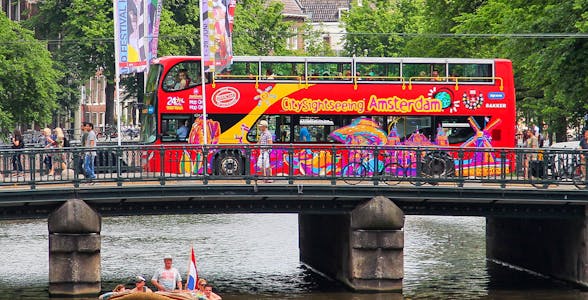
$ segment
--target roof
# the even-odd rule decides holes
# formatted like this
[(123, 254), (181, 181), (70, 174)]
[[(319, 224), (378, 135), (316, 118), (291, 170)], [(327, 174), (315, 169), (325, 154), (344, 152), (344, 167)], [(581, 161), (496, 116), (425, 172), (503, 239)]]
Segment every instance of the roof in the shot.
[(350, 0), (299, 0), (303, 8), (305, 13), (310, 16), (311, 20), (314, 22), (339, 22), (339, 11), (341, 8), (348, 9), (350, 8)]
[(305, 16), (305, 14), (298, 0), (281, 0), (284, 5), (283, 14), (287, 16), (301, 16), (299, 17)]

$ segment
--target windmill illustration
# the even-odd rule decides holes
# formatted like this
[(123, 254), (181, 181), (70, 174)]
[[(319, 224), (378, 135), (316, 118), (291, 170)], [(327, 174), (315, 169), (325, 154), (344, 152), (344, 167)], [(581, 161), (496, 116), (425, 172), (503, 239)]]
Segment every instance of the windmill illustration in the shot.
[[(468, 121), (470, 125), (475, 132), (474, 136), (469, 139), (460, 146), (463, 148), (470, 147), (486, 149), (492, 149), (491, 138), (490, 133), (493, 128), (499, 125), (503, 121), (499, 118), (493, 119), (492, 121), (487, 123), (485, 127), (482, 130), (477, 122), (473, 117), (469, 117)], [(496, 159), (493, 153), (489, 151), (484, 151), (480, 152), (476, 152), (472, 160), (474, 162), (485, 164), (492, 164), (496, 163)]]

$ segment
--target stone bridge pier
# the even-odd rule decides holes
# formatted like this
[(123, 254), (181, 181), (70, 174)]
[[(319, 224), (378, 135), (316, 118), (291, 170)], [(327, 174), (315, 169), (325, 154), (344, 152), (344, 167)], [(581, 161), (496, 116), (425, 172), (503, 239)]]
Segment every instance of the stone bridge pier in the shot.
[(49, 294), (62, 296), (93, 295), (99, 294), (101, 289), (101, 265), (100, 258), (101, 242), (101, 216), (83, 201), (77, 200), (69, 200), (51, 214), (48, 219), (49, 241)]
[(564, 219), (536, 219), (520, 217), (516, 218), (488, 217), (486, 223), (486, 248), (487, 257), (491, 259), (527, 269), (547, 276), (576, 284), (588, 289), (588, 207), (586, 207), (584, 217)]
[(350, 214), (299, 214), (299, 244), (301, 261), (318, 271), (332, 278), (337, 279), (356, 291), (387, 292), (401, 292), (403, 279), (403, 261), (404, 233), (402, 229), (404, 225), (404, 213), (388, 198), (378, 196), (354, 209)]

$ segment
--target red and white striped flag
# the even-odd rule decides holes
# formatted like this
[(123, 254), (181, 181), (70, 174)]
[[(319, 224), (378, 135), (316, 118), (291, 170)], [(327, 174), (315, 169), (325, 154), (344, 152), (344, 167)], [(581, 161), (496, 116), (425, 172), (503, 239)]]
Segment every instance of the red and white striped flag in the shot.
[(186, 289), (188, 290), (192, 290), (193, 291), (197, 289), (198, 275), (198, 273), (196, 265), (196, 260), (193, 247), (192, 245), (191, 250), (191, 251), (189, 267), (186, 285)]

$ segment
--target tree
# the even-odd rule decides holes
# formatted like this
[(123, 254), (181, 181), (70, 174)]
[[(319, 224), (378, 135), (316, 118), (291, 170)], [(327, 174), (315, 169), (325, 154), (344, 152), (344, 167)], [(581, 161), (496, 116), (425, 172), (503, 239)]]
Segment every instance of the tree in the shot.
[(62, 77), (55, 69), (49, 52), (44, 44), (35, 39), (32, 32), (23, 28), (18, 24), (8, 19), (4, 14), (0, 14), (0, 41), (4, 41), (0, 45), (0, 128), (6, 129), (13, 127), (15, 123), (23, 124), (31, 122), (45, 123), (51, 120), (52, 112), (56, 105), (57, 94), (60, 90), (56, 83)]
[[(59, 101), (63, 109), (78, 106), (78, 87), (94, 75), (97, 69), (101, 69), (108, 80), (106, 88), (106, 123), (114, 124), (114, 77), (115, 73), (114, 40), (114, 22), (112, 13), (113, 7), (112, 2), (92, 0), (48, 0), (39, 2), (39, 13), (25, 24), (36, 31), (38, 38), (52, 41), (48, 47), (52, 52), (56, 61), (56, 67), (64, 72), (64, 78), (59, 84), (65, 87)], [(195, 54), (197, 49), (198, 7), (198, 0), (174, 0), (164, 2), (165, 8), (162, 13), (160, 27), (159, 52), (165, 55), (178, 55)], [(122, 81), (124, 89), (136, 98), (141, 91), (142, 84), (138, 84), (135, 75), (131, 75)]]
[(406, 47), (403, 56), (426, 57), (485, 57), (486, 53), (480, 50), (471, 39), (467, 39), (460, 37), (450, 37), (457, 23), (455, 18), (460, 15), (473, 12), (487, 0), (456, 1), (444, 0), (425, 0), (420, 3), (415, 3), (415, 14), (412, 30), (417, 33), (408, 39)]
[(416, 31), (413, 25), (420, 1), (403, 0), (393, 1), (365, 0), (362, 6), (353, 5), (349, 11), (343, 15), (342, 20), (346, 33), (344, 48), (348, 55), (365, 56), (399, 56), (405, 49), (406, 41), (403, 36), (407, 33)]
[[(484, 40), (481, 44), (484, 49), (493, 50), (495, 55), (512, 59), (515, 71), (518, 94), (518, 111), (526, 111), (534, 122), (547, 121), (556, 131), (558, 141), (565, 140), (567, 125), (577, 123), (588, 110), (588, 87), (587, 83), (588, 73), (588, 40), (573, 35), (586, 29), (587, 14), (585, 10), (586, 0), (580, 0), (564, 2), (545, 0), (524, 1), (490, 0), (473, 13), (465, 14), (457, 19), (460, 24), (456, 28), (456, 32), (501, 33), (507, 36)], [(511, 34), (527, 34), (528, 37), (510, 37)], [(563, 32), (564, 36), (552, 36)]]
[(305, 22), (299, 29), (302, 33), (304, 40), (305, 48), (298, 51), (295, 51), (294, 55), (319, 56), (336, 56), (335, 51), (331, 48), (330, 43), (323, 38), (323, 34), (318, 30), (314, 28), (309, 22)]
[(170, 0), (172, 1), (163, 0), (164, 9), (162, 11), (159, 31), (160, 35), (159, 37), (158, 56), (173, 55), (198, 55), (200, 51), (199, 12), (199, 0)]
[(282, 12), (284, 5), (278, 1), (252, 0), (245, 0), (240, 1), (235, 11), (235, 18), (233, 40), (234, 55), (280, 55), (287, 54), (287, 40), (293, 33), (290, 29), (293, 23), (283, 20)]

